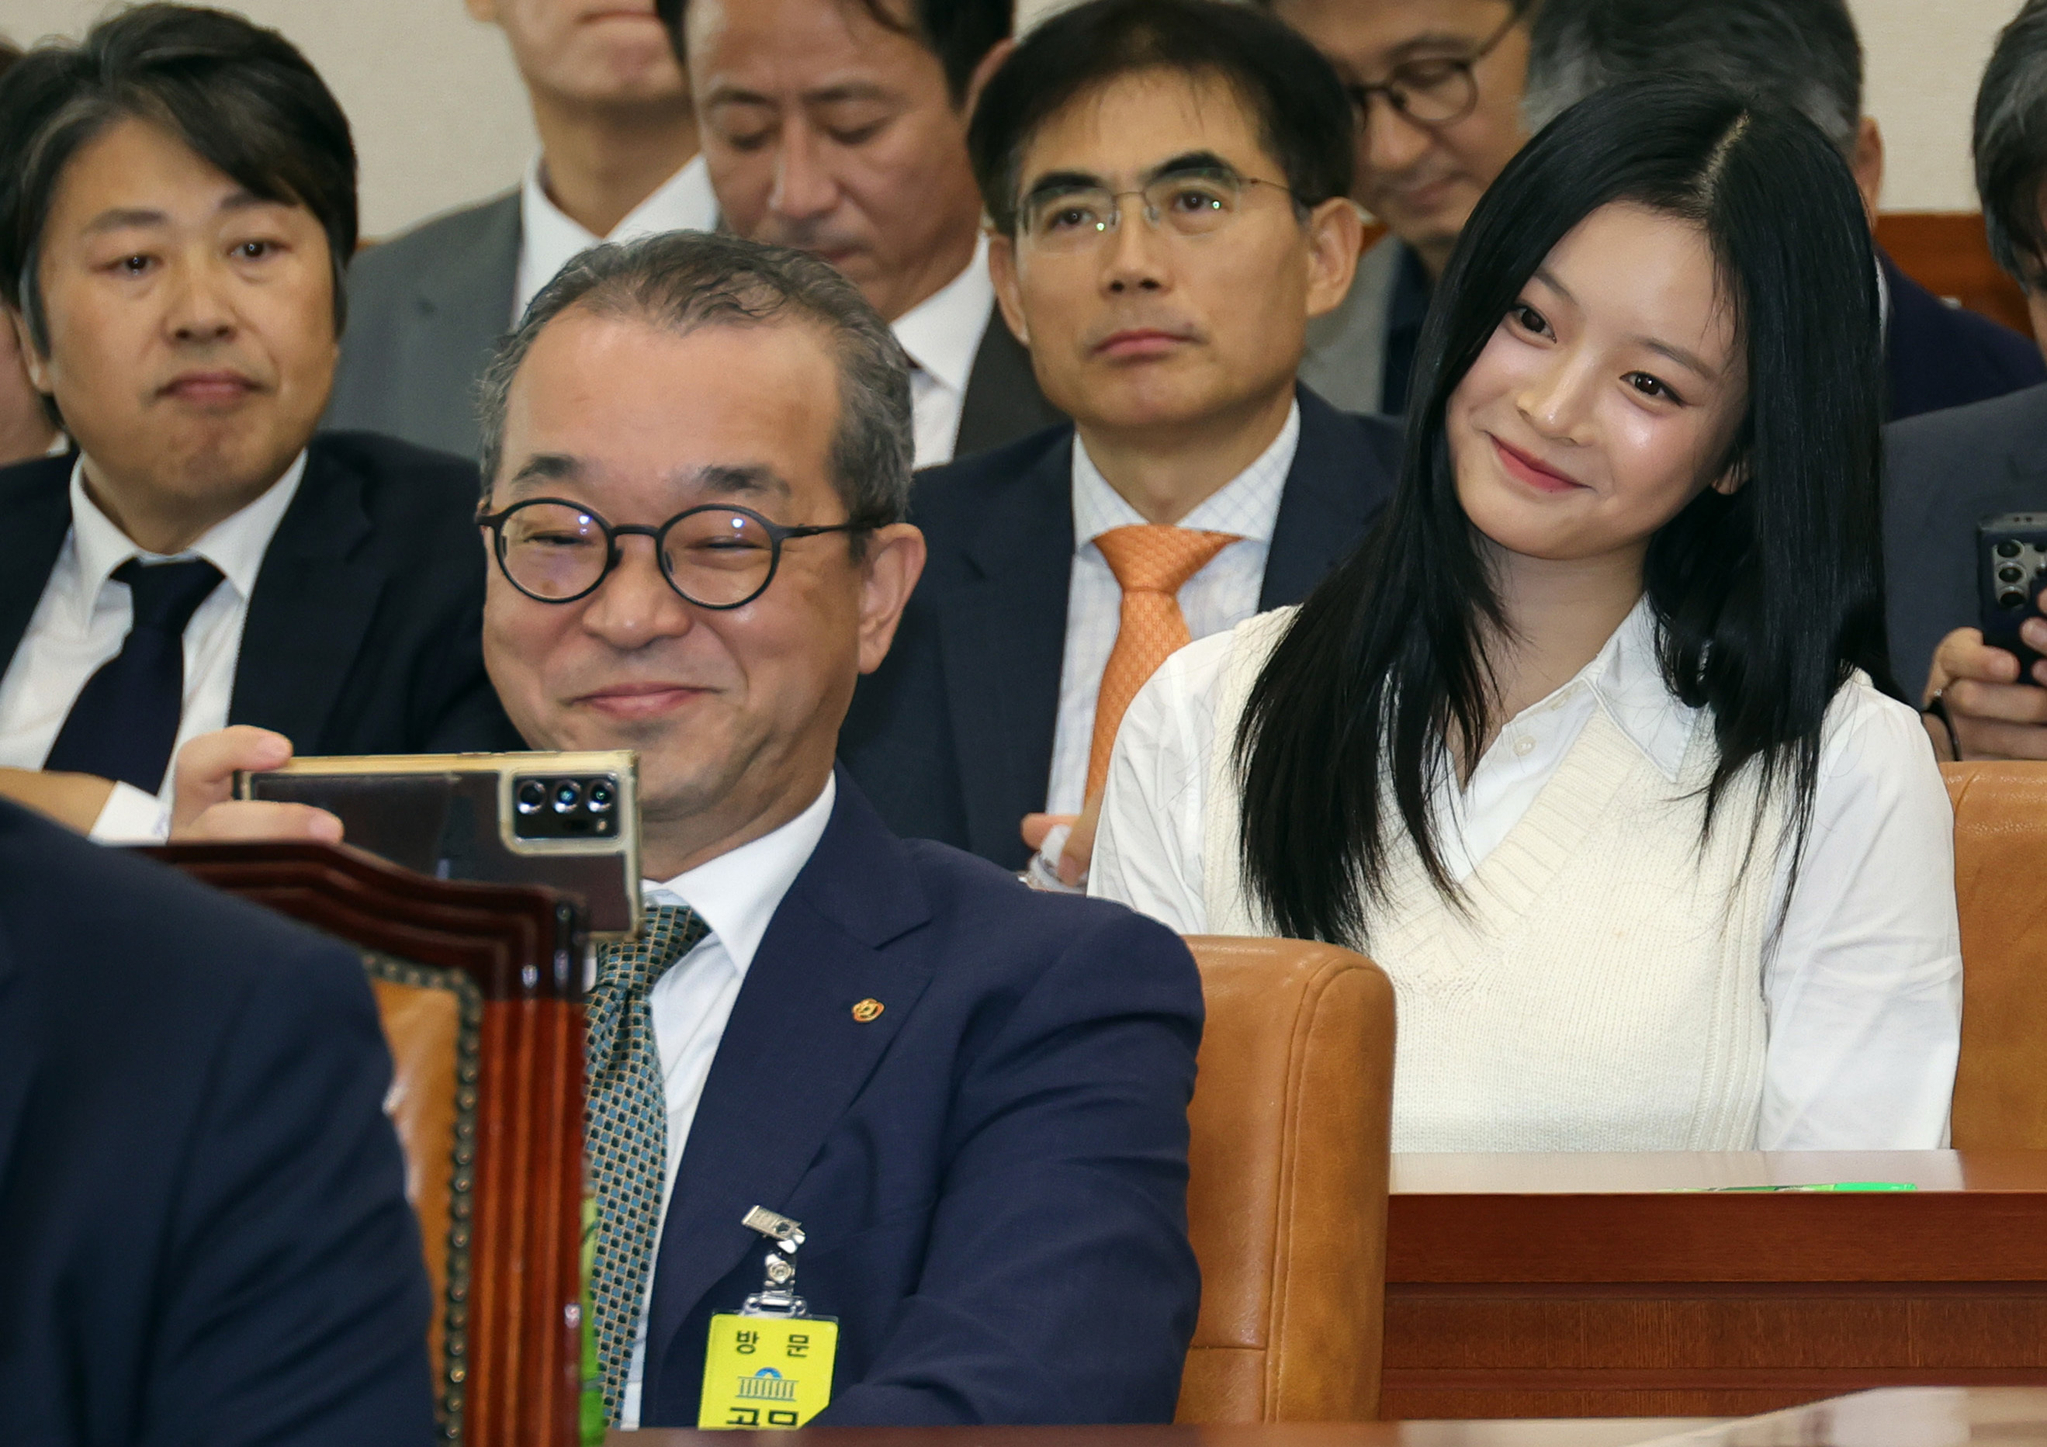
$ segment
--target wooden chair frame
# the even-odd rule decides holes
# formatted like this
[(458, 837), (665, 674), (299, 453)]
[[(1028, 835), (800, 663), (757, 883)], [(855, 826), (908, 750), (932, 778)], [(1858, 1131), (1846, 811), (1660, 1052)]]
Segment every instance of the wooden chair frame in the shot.
[(436, 1365), (444, 1438), (471, 1447), (570, 1447), (578, 1441), (584, 1097), (583, 943), (579, 908), (547, 888), (446, 882), (396, 868), (358, 850), (320, 844), (172, 844), (143, 851), (215, 887), (278, 911), (363, 948), (370, 974), (399, 983), (453, 988), (463, 1000), (445, 1290), (435, 1312), (444, 1346)]

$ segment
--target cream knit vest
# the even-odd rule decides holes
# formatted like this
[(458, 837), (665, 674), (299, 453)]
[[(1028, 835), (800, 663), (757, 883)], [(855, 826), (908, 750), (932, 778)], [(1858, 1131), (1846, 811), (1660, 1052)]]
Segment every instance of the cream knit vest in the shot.
[[(1690, 1151), (1754, 1148), (1767, 1039), (1760, 966), (1771, 917), (1783, 808), (1771, 808), (1746, 870), (1756, 792), (1740, 780), (1726, 792), (1707, 846), (1700, 850), (1701, 792), (1715, 761), (1709, 718), (1702, 714), (1675, 786), (1602, 710), (1597, 711), (1521, 820), (1466, 881), (1467, 912), (1439, 896), (1410, 848), (1395, 855), (1389, 901), (1374, 910), (1364, 949), (1393, 981), (1397, 1010), (1393, 1148), (1402, 1151)], [(1238, 628), (1218, 693), (1216, 739), (1204, 823), (1204, 892), (1210, 930), (1226, 934), (1270, 934), (1241, 889), (1237, 836), (1240, 796), (1230, 748), (1250, 687), (1293, 613), (1257, 616)]]

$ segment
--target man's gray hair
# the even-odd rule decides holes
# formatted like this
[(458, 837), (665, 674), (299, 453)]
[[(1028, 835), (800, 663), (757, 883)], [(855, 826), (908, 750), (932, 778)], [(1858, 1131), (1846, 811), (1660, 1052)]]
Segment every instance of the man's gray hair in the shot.
[(681, 335), (709, 326), (810, 325), (827, 334), (838, 363), (840, 412), (831, 447), (831, 476), (851, 522), (866, 530), (900, 521), (906, 513), (913, 449), (908, 358), (888, 326), (853, 285), (829, 265), (806, 253), (712, 233), (677, 230), (626, 243), (599, 245), (580, 254), (535, 296), (516, 328), (501, 340), (480, 384), (481, 468), (486, 498), (502, 465), (507, 401), (513, 381), (537, 338), (550, 322), (573, 307), (604, 317), (635, 319)]
[(1981, 82), (1975, 109), (1973, 143), (1976, 179), (1990, 249), (1997, 262), (2029, 291), (2047, 290), (2047, 225), (2043, 225), (2042, 202), (2047, 189), (2047, 0), (2030, 0), (2000, 35)]
[(1854, 154), (1861, 114), (1862, 52), (1846, 0), (1544, 0), (1532, 23), (1523, 116), (1531, 135), (1580, 100), (1615, 82), (1649, 76), (1699, 79), (1792, 107), (1814, 122), (1846, 157)]

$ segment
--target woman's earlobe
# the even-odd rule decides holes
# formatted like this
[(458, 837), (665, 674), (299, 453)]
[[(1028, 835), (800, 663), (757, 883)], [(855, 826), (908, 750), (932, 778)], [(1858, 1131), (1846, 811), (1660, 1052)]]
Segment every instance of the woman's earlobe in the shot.
[(1733, 496), (1749, 481), (1749, 471), (1747, 463), (1741, 463), (1727, 470), (1709, 484), (1711, 489), (1725, 496)]

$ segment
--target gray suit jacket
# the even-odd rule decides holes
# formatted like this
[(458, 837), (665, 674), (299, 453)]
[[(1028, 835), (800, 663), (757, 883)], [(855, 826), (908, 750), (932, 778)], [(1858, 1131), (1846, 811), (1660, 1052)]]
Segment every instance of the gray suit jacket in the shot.
[(472, 459), (479, 449), (474, 388), (495, 343), (510, 325), (522, 239), (520, 196), (516, 189), (482, 204), (446, 215), (358, 254), (349, 269), (347, 322), (333, 394), (323, 424), (326, 429), (376, 432)]
[(1340, 411), (1371, 415), (1381, 412), (1389, 302), (1399, 270), (1400, 242), (1390, 231), (1361, 257), (1351, 289), (1338, 309), (1308, 323), (1307, 349), (1297, 374), (1300, 381)]
[[(334, 390), (322, 427), (375, 432), (474, 459), (479, 449), (475, 386), (499, 337), (510, 327), (522, 241), (520, 194), (516, 189), (485, 203), (444, 216), (358, 254), (349, 270), (347, 323)], [(955, 456), (984, 451), (1065, 420), (1040, 394), (1027, 354), (997, 314), (989, 321), (967, 382)]]
[(1920, 699), (1939, 640), (1954, 629), (1979, 625), (1976, 529), (1980, 520), (2014, 511), (2047, 511), (2047, 384), (1973, 404), (1919, 415), (1887, 426), (1883, 522), (1887, 618), (1893, 673), (1910, 700)]

